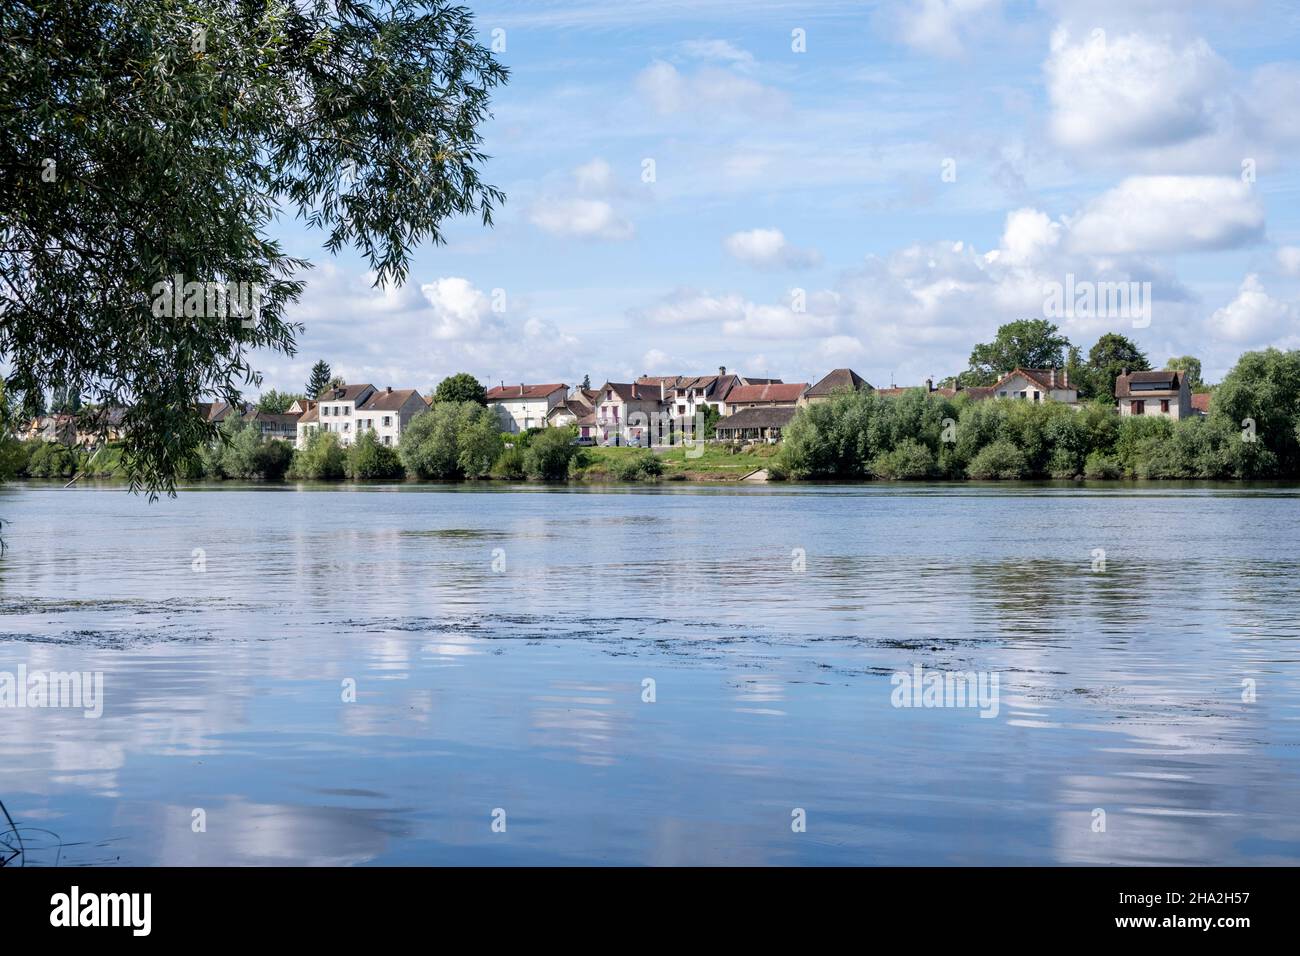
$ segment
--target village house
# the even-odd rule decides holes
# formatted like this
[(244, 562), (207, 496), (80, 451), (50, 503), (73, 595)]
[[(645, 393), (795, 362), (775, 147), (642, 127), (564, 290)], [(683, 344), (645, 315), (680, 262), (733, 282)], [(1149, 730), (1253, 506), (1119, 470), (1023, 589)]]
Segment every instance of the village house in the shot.
[(716, 438), (721, 441), (755, 441), (771, 443), (780, 442), (783, 431), (792, 421), (799, 409), (793, 405), (771, 405), (744, 408), (718, 421), (715, 428)]
[[(376, 390), (372, 384), (351, 384), (323, 390), (318, 397), (316, 411), (318, 422), (305, 422), (308, 427), (298, 429), (298, 447), (304, 447), (308, 431), (312, 428), (336, 434), (341, 445), (350, 446), (356, 436), (355, 415), (357, 408), (369, 400)], [(299, 421), (301, 425), (310, 413), (306, 413)]]
[(1178, 420), (1196, 414), (1184, 373), (1173, 370), (1132, 371), (1125, 368), (1116, 380), (1114, 391), (1120, 416), (1143, 415), (1155, 415)]
[(827, 400), (838, 392), (853, 391), (873, 391), (873, 386), (850, 368), (834, 369), (816, 383), (808, 387), (799, 397), (798, 405), (803, 406)]
[(258, 428), (263, 438), (282, 440), (292, 443), (296, 443), (298, 422), (301, 416), (293, 413), (280, 414), (264, 412), (254, 409), (243, 417), (247, 423)]
[(1070, 386), (1068, 370), (1046, 369), (1027, 369), (1018, 367), (1005, 375), (992, 387), (993, 393), (997, 398), (1011, 398), (1038, 402), (1048, 399), (1074, 405), (1078, 404), (1077, 388)]
[(698, 412), (710, 407), (723, 415), (726, 400), (732, 389), (740, 385), (780, 383), (780, 379), (752, 378), (728, 372), (726, 366), (721, 366), (717, 375), (689, 376), (680, 375), (664, 376), (642, 375), (635, 384), (653, 386), (663, 384), (665, 392), (665, 400), (669, 405), (672, 416), (677, 419), (693, 419)]
[(363, 431), (373, 431), (380, 443), (386, 446), (395, 446), (399, 443), (402, 432), (413, 417), (429, 407), (417, 389), (395, 389), (387, 387), (372, 393), (356, 412), (356, 433), (358, 438)]
[(34, 418), (19, 431), (19, 437), (23, 440), (37, 440), (49, 442), (57, 442), (71, 446), (77, 443), (77, 422), (74, 415), (62, 413), (51, 415), (44, 415)]
[(502, 430), (514, 434), (534, 428), (545, 427), (550, 410), (568, 397), (568, 386), (562, 383), (550, 384), (523, 384), (507, 386), (503, 383), (488, 390), (486, 394), (486, 406), (494, 411), (501, 423)]
[(662, 382), (657, 384), (617, 383), (606, 382), (598, 391), (593, 420), (594, 432), (591, 437), (600, 445), (634, 445), (646, 447), (663, 441), (668, 429), (666, 419), (670, 418), (665, 388)]
[(547, 414), (545, 422), (547, 427), (561, 427), (574, 426), (578, 428), (580, 440), (592, 440), (595, 425), (594, 416), (594, 408), (597, 392), (593, 389), (585, 389), (578, 387), (564, 400), (556, 404)]
[(771, 407), (782, 406), (795, 407), (804, 391), (809, 387), (809, 383), (775, 383), (738, 385), (732, 388), (722, 404), (722, 410), (727, 416), (745, 408)]

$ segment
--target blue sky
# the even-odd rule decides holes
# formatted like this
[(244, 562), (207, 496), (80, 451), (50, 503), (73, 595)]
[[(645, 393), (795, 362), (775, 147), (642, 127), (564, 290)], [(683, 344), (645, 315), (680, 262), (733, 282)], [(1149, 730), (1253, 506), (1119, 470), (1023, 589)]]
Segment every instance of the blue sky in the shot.
[(299, 390), (318, 357), (348, 380), (426, 389), (450, 373), (469, 370), (486, 383), (627, 380), (639, 374), (704, 373), (718, 368), (813, 382), (832, 367), (849, 365), (875, 384), (910, 384), (963, 369), (971, 347), (1008, 320), (1041, 317), (1048, 283), (1149, 281), (1154, 295), (1149, 326), (1124, 317), (1069, 316), (1057, 323), (1085, 350), (1105, 330), (1131, 335), (1158, 365), (1172, 355), (1195, 353), (1215, 380), (1246, 348), (1300, 346), (1300, 61), (1300, 7), (1272, 0), (1037, 0), (903, 0), (877, 3), (683, 0), (497, 2), (473, 5), (483, 42), (503, 41), (512, 82), (498, 92), (486, 136), (486, 177), (509, 195), (492, 230), (470, 221), (451, 223), (447, 246), (420, 248), (404, 288), (373, 289), (359, 256), (327, 257), (318, 234), (286, 220), (278, 233), (290, 250), (317, 263), (295, 317), (306, 324), (296, 358), (259, 354), (266, 387)]

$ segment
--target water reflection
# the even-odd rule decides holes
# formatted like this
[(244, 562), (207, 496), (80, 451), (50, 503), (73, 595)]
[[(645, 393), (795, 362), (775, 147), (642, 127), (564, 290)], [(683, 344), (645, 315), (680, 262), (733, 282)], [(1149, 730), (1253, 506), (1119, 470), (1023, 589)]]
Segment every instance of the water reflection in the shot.
[[(1300, 861), (1296, 562), (1289, 539), (1297, 505), (1294, 490), (1163, 486), (1117, 491), (1042, 484), (1022, 486), (581, 490), (419, 489), (195, 490), (152, 506), (112, 489), (5, 488), (0, 494), (12, 531), (0, 565), (0, 671), (102, 671), (105, 714), (93, 721), (70, 709), (0, 709), (1, 797), (16, 820), (59, 833), (63, 863), (225, 864), (492, 863), (1291, 863)], [(1000, 674), (999, 718), (957, 709), (895, 709), (889, 675), (919, 665), (931, 671)], [(808, 832), (790, 830), (794, 807), (808, 812)], [(506, 833), (489, 828), (494, 807), (508, 812)], [(206, 811), (207, 832), (192, 830), (197, 808)], [(192, 570), (194, 548), (206, 554), (206, 570)]]

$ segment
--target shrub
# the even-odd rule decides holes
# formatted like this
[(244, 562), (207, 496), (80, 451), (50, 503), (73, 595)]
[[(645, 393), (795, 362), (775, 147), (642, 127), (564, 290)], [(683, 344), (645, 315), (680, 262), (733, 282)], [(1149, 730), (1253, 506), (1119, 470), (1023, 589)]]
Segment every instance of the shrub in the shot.
[(638, 481), (651, 480), (662, 475), (663, 467), (662, 462), (647, 448), (625, 458), (617, 460), (613, 465), (611, 471), (614, 478), (621, 481)]
[(982, 449), (978, 452), (967, 467), (968, 476), (977, 480), (1012, 480), (1024, 478), (1029, 473), (1024, 453), (1009, 441), (999, 440)]
[(878, 455), (871, 463), (870, 471), (878, 477), (889, 480), (919, 480), (930, 476), (934, 470), (935, 464), (934, 456), (928, 447), (912, 439), (904, 439), (892, 451)]
[(300, 480), (314, 480), (345, 478), (347, 461), (346, 454), (335, 433), (315, 430), (309, 434), (304, 447), (296, 452), (288, 472), (289, 477)]
[(404, 431), (397, 451), (409, 475), (424, 479), (447, 480), (466, 477), (475, 478), (487, 475), (500, 455), (503, 445), (499, 422), (491, 410), (472, 402), (446, 402), (435, 404), (432, 408), (415, 416)]
[(1104, 479), (1109, 480), (1119, 478), (1121, 474), (1121, 469), (1118, 461), (1100, 452), (1093, 452), (1087, 457), (1084, 468), (1084, 476), (1090, 479)]
[(565, 480), (568, 476), (570, 463), (577, 451), (577, 447), (572, 444), (576, 436), (576, 429), (572, 427), (546, 429), (543, 433), (532, 438), (523, 456), (523, 467), (528, 477), (537, 480)]
[(490, 473), (493, 478), (508, 480), (522, 480), (526, 475), (524, 462), (525, 458), (525, 451), (517, 445), (503, 450), (494, 464)]
[(392, 480), (404, 477), (405, 471), (396, 449), (381, 443), (374, 431), (365, 429), (346, 453), (346, 469), (348, 477), (361, 480), (378, 479)]

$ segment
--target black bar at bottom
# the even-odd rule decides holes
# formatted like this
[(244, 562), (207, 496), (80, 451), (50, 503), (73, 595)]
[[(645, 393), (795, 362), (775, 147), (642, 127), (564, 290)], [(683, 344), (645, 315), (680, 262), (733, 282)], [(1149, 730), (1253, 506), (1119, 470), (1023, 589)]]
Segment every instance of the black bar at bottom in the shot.
[(921, 934), (965, 927), (982, 939), (985, 932), (1025, 929), (1056, 933), (1065, 941), (1098, 936), (1185, 939), (1194, 934), (1226, 944), (1258, 931), (1283, 932), (1293, 918), (1290, 869), (1202, 868), (1170, 869), (1025, 868), (771, 869), (436, 869), (412, 868), (302, 869), (6, 869), (0, 869), (0, 921), (7, 943), (35, 936), (54, 941), (74, 933), (85, 943), (93, 937), (177, 942), (251, 938), (309, 943), (376, 942), (407, 930), (425, 932), (475, 928), (495, 941), (515, 933), (534, 942), (559, 929), (576, 936), (608, 928), (661, 932), (671, 926), (711, 925), (723, 938), (752, 939), (773, 921), (845, 919), (859, 932), (893, 925)]

